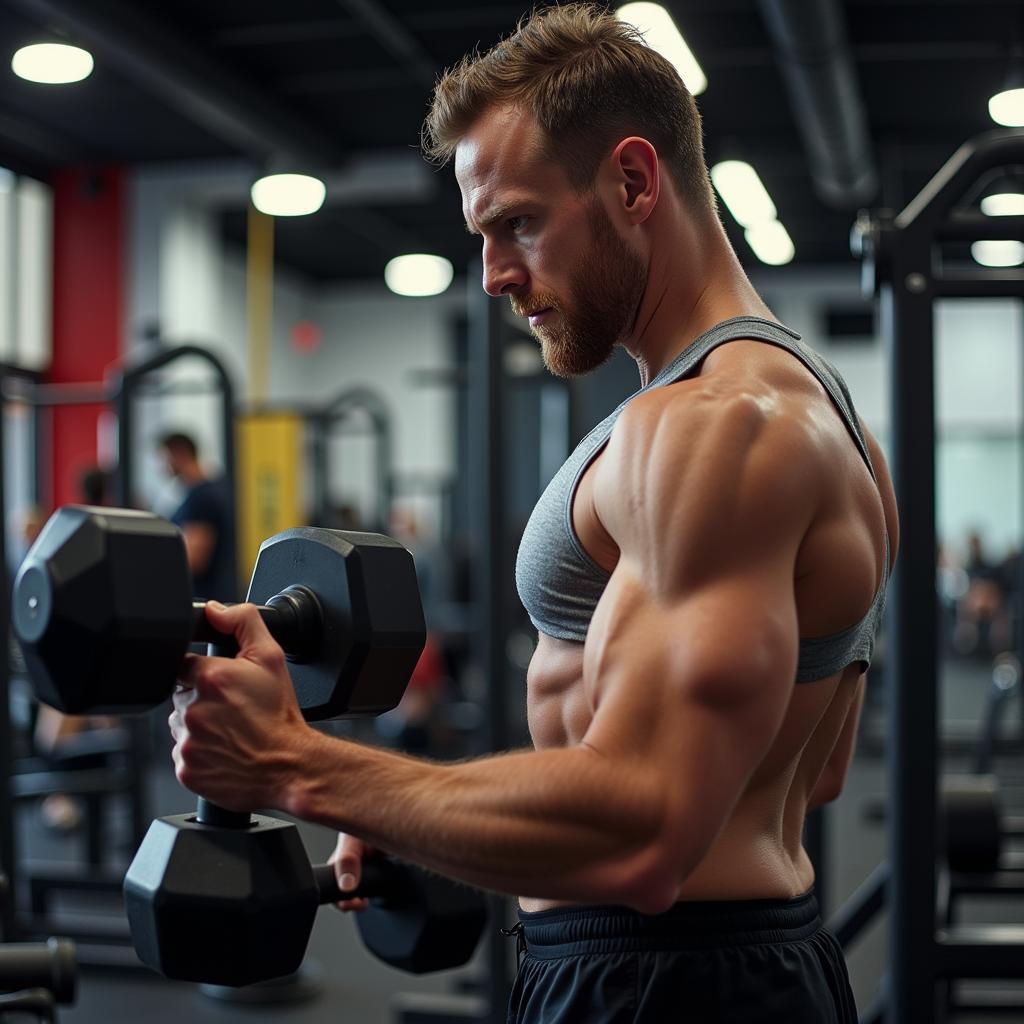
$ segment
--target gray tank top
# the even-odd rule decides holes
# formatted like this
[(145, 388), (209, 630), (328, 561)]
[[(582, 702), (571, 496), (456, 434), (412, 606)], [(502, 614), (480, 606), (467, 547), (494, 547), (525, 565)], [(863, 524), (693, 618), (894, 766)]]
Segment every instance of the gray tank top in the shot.
[[(572, 520), (572, 500), (582, 475), (604, 447), (623, 408), (639, 394), (692, 376), (706, 356), (719, 345), (738, 339), (758, 340), (784, 348), (798, 358), (828, 391), (870, 471), (875, 476), (866, 442), (856, 417), (849, 390), (835, 368), (786, 327), (761, 318), (743, 316), (719, 323), (694, 341), (647, 384), (600, 422), (582, 441), (547, 486), (534, 509), (523, 534), (516, 563), (516, 580), (519, 596), (536, 629), (555, 638), (584, 642), (591, 618), (611, 575), (587, 554), (576, 535)], [(888, 579), (889, 542), (886, 536), (886, 569), (870, 608), (863, 619), (840, 632), (825, 636), (800, 638), (796, 682), (809, 682), (829, 677), (856, 661), (864, 662), (865, 671), (872, 658), (875, 636), (881, 621)]]

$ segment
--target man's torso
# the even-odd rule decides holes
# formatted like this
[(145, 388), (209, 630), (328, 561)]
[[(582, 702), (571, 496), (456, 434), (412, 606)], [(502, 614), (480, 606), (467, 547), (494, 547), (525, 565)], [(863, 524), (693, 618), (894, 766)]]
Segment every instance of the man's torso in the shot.
[(232, 542), (227, 499), (224, 481), (205, 479), (191, 486), (178, 508), (171, 517), (171, 521), (183, 529), (190, 523), (202, 523), (213, 531), (213, 549), (205, 569), (194, 574), (193, 585), (195, 596), (202, 599), (234, 600), (236, 583), (230, 577), (229, 546)]
[[(895, 536), (897, 508), (887, 474), (875, 480), (824, 386), (788, 352), (766, 343), (735, 340), (714, 351), (697, 375), (659, 389), (657, 400), (677, 414), (680, 407), (706, 410), (737, 388), (783, 406), (783, 414), (793, 416), (812, 437), (819, 459), (824, 496), (803, 539), (794, 569), (794, 592), (801, 638), (836, 634), (864, 618), (885, 575), (886, 535)], [(862, 672), (859, 661), (812, 684), (795, 686), (786, 717), (773, 745), (705, 860), (680, 884), (679, 899), (730, 899), (789, 898), (809, 890), (814, 874), (801, 845), (802, 826), (810, 794), (842, 728)], [(537, 749), (574, 745), (582, 740), (600, 700), (600, 681), (584, 686), (583, 643), (541, 634), (528, 675), (528, 716), (531, 735)], [(619, 486), (604, 471), (600, 454), (584, 470), (572, 498), (572, 527), (584, 552), (609, 574), (615, 568), (619, 551), (600, 521), (600, 489)], [(522, 903), (525, 910), (545, 910), (551, 903), (533, 899)], [(876, 444), (867, 438), (873, 464), (884, 464)], [(742, 637), (722, 636), (721, 644), (742, 643)], [(697, 417), (693, 429), (703, 429)]]

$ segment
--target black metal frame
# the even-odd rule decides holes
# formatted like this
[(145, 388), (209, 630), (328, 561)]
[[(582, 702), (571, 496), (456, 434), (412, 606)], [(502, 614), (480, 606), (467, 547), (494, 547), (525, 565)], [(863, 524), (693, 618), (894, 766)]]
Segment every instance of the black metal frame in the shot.
[[(504, 386), (501, 304), (487, 295), (479, 286), (483, 268), (476, 264), (468, 272), (469, 421), (474, 427), (470, 434), (470, 506), (477, 510), (473, 591), (478, 616), (475, 630), (477, 662), (483, 668), (487, 682), (486, 750), (499, 751), (508, 747), (506, 630), (509, 616), (506, 604), (511, 584), (506, 545), (509, 528), (506, 500)], [(494, 1024), (505, 1020), (510, 979), (508, 942), (498, 931), (508, 913), (509, 900), (493, 895), (489, 900), (491, 919), (487, 956), (489, 1020)]]
[[(151, 394), (146, 378), (182, 358), (199, 357), (211, 366), (219, 380), (215, 391), (221, 395), (224, 471), (234, 522), (235, 476), (234, 387), (224, 366), (213, 354), (196, 345), (182, 345), (129, 365), (104, 384), (41, 384), (37, 373), (0, 364), (0, 510), (5, 509), (4, 478), (2, 460), (4, 437), (3, 408), (7, 402), (21, 402), (36, 410), (35, 443), (38, 450), (43, 409), (87, 404), (113, 404), (118, 420), (118, 452), (117, 499), (122, 506), (130, 507), (134, 481), (131, 453), (134, 449), (134, 403), (137, 398)], [(0, 902), (0, 928), (5, 938), (27, 932), (17, 919), (14, 894), (18, 883), (13, 804), (15, 798), (32, 789), (33, 780), (26, 777), (13, 784), (9, 710), (9, 657), (5, 644), (0, 664), (0, 771), (6, 791), (0, 796), (0, 860), (10, 877), (11, 899)], [(45, 923), (49, 893), (60, 890), (120, 893), (121, 877), (100, 866), (95, 834), (90, 839), (88, 876), (63, 867), (35, 873), (29, 877), (33, 923)], [(127, 795), (132, 811), (132, 839), (139, 846), (149, 824), (145, 774), (148, 733), (145, 719), (129, 718), (126, 725), (131, 739), (127, 747), (127, 767), (122, 771), (101, 773)], [(4, 580), (0, 608), (4, 623), (10, 620), (10, 581), (7, 576), (5, 531), (0, 530), (0, 570)], [(121, 937), (102, 931), (95, 933), (87, 927), (74, 933), (85, 942), (106, 944)], [(35, 498), (41, 497), (42, 460), (36, 457)], [(231, 576), (236, 577), (234, 542), (230, 546)], [(100, 962), (109, 962), (109, 954), (100, 951)], [(114, 966), (130, 966), (114, 959)], [(58, 772), (41, 773), (58, 778)]]
[[(7, 875), (9, 898), (0, 900), (0, 939), (7, 941), (15, 937), (15, 887), (17, 874), (16, 849), (13, 807), (10, 800), (0, 797), (0, 867)], [(13, 761), (11, 746), (10, 697), (10, 639), (5, 639), (0, 656), (0, 775), (6, 787), (11, 776)], [(6, 530), (0, 521), (0, 620), (8, 631), (10, 620), (10, 583), (7, 562)], [(6, 428), (2, 403), (0, 403), (0, 514), (6, 507), (6, 488), (3, 458)], [(11, 369), (6, 366), (0, 365), (0, 390)]]
[(315, 522), (326, 523), (330, 514), (330, 461), (328, 457), (328, 442), (331, 435), (346, 418), (359, 411), (367, 413), (373, 427), (372, 434), (375, 440), (375, 458), (377, 482), (378, 528), (386, 532), (393, 494), (392, 462), (393, 458), (393, 441), (390, 410), (380, 395), (368, 388), (358, 387), (344, 390), (315, 410), (303, 412), (312, 432), (311, 438), (314, 492), (313, 504)]
[(891, 649), (887, 664), (891, 805), (889, 843), (891, 874), (888, 891), (891, 966), (887, 1000), (888, 1020), (942, 1019), (938, 997), (939, 981), (949, 978), (1019, 976), (1024, 962), (1024, 930), (936, 929), (937, 880), (936, 861), (938, 746), (938, 629), (935, 610), (935, 381), (933, 307), (937, 297), (1024, 296), (1024, 271), (947, 271), (938, 260), (938, 242), (983, 237), (1022, 238), (1024, 217), (994, 219), (962, 213), (955, 208), (983, 173), (995, 167), (1024, 162), (1024, 130), (990, 131), (962, 146), (907, 207), (893, 219), (861, 225), (866, 278), (878, 295), (891, 366), (892, 469), (902, 520), (911, 527), (903, 531), (900, 559), (890, 590), (888, 623)]
[[(15, 820), (13, 802), (5, 792), (0, 799), (0, 867), (6, 872), (8, 897), (0, 901), (0, 939), (8, 941), (18, 936), (15, 901), (18, 871)], [(5, 787), (9, 787), (13, 768), (13, 754), (11, 745), (10, 696), (10, 640), (5, 631), (3, 644), (0, 648), (0, 777)], [(14, 380), (26, 382), (33, 387), (37, 386), (40, 376), (37, 372), (7, 364), (0, 364), (0, 514), (6, 514), (6, 475), (3, 470), (6, 438), (5, 395), (8, 382)], [(5, 630), (9, 630), (11, 581), (9, 575), (6, 528), (0, 523), (0, 616)], [(36, 456), (34, 463), (36, 470), (33, 482), (33, 498), (38, 500), (40, 487), (40, 460)], [(33, 433), (38, 430), (39, 424), (37, 419)]]
[[(222, 397), (221, 419), (223, 462), (223, 474), (226, 482), (231, 514), (229, 520), (234, 523), (234, 504), (236, 492), (236, 466), (234, 416), (236, 407), (234, 386), (224, 364), (211, 352), (197, 345), (185, 344), (166, 349), (142, 361), (125, 366), (115, 379), (111, 394), (118, 420), (118, 500), (124, 507), (131, 507), (134, 481), (134, 470), (131, 459), (135, 434), (134, 417), (134, 400), (145, 394), (145, 380), (152, 374), (184, 358), (198, 358), (206, 362), (214, 372), (219, 384), (215, 391)], [(236, 553), (232, 544), (230, 555), (231, 578), (237, 578)]]
[[(113, 398), (118, 426), (117, 497), (120, 506), (133, 507), (134, 473), (132, 455), (134, 451), (135, 427), (134, 417), (135, 401), (143, 392), (146, 379), (160, 370), (185, 358), (199, 358), (208, 364), (218, 380), (221, 399), (222, 460), (228, 506), (228, 522), (235, 524), (236, 467), (234, 418), (235, 408), (234, 386), (224, 365), (214, 354), (197, 345), (186, 344), (163, 350), (148, 358), (124, 367), (115, 379)], [(140, 756), (129, 792), (130, 805), (132, 809), (132, 836), (134, 847), (140, 845), (149, 826), (145, 785), (144, 760)], [(148, 734), (147, 722), (142, 717), (128, 717), (128, 728), (132, 735), (131, 750), (141, 753), (146, 750)], [(228, 548), (228, 579), (237, 580), (237, 545), (232, 534)]]

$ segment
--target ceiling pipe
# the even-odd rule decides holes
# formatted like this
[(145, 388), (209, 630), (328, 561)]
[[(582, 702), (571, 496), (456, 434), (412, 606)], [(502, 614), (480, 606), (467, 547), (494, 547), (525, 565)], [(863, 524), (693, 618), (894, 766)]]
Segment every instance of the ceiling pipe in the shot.
[(412, 33), (406, 28), (405, 24), (374, 0), (339, 0), (340, 4), (359, 20), (382, 47), (388, 51), (408, 72), (416, 82), (428, 89), (432, 89), (435, 83), (437, 69), (432, 57)]
[(840, 0), (759, 0), (760, 12), (773, 42), (809, 162), (815, 191), (824, 204), (838, 209), (855, 209), (871, 203), (878, 192), (879, 176), (873, 155), (864, 105), (858, 86), (853, 56), (847, 40)]

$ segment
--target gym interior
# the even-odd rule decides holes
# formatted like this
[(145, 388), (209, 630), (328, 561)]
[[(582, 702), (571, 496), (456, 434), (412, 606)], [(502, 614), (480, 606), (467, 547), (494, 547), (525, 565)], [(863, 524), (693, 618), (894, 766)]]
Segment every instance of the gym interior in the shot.
[[(189, 590), (171, 612), (177, 632), (162, 666), (132, 612), (183, 581), (174, 525), (191, 481), (168, 470), (167, 439), (191, 437), (204, 481), (216, 482), (224, 513), (222, 589), (195, 597), (263, 604), (296, 651), (295, 687), (316, 692), (323, 672), (285, 620), (305, 614), (287, 551), (339, 531), (388, 535), (394, 549), (339, 542), (313, 557), (351, 605), (367, 602), (352, 649), (328, 673), (333, 690), (310, 716), (325, 733), (444, 762), (527, 748), (526, 676), (538, 634), (515, 594), (515, 554), (534, 503), (583, 437), (640, 386), (635, 364), (621, 348), (595, 372), (567, 380), (550, 375), (525, 320), (481, 290), (481, 241), (467, 232), (455, 175), (420, 156), (420, 127), (439, 73), (509, 34), (529, 7), (496, 0), (303, 0), (291, 3), (0, 0), (0, 542), (8, 648), (0, 663), (0, 1020), (104, 1021), (501, 1022), (517, 967), (513, 899), (463, 890), (399, 864), (381, 891), (408, 890), (404, 902), (372, 897), (365, 918), (324, 907), (304, 861), (326, 862), (337, 834), (304, 822), (286, 830), (305, 871), (302, 913), (292, 892), (235, 940), (218, 932), (219, 904), (188, 909), (168, 939), (152, 921), (151, 843), (153, 818), (196, 824), (196, 798), (176, 781), (167, 724), (176, 663), (189, 642), (218, 640), (193, 631)], [(842, 795), (811, 814), (804, 833), (823, 916), (843, 946), (861, 1022), (1024, 1020), (1024, 10), (1018, 0), (668, 0), (622, 8), (658, 47), (665, 21), (686, 40), (680, 74), (696, 98), (722, 223), (743, 268), (773, 314), (837, 367), (892, 470), (902, 526), (901, 550), (870, 672), (854, 755)], [(44, 523), (56, 514), (45, 564), (72, 557), (56, 540), (104, 544), (146, 584), (97, 627), (92, 602), (116, 577), (92, 578), (56, 654), (45, 652), (27, 616), (53, 596), (22, 566)], [(111, 668), (104, 700), (83, 693), (84, 650), (108, 646), (129, 652)], [(143, 510), (155, 517), (144, 555), (132, 553), (133, 523), (66, 509), (82, 505)], [(367, 696), (367, 679), (404, 664), (397, 693)], [(69, 48), (74, 67), (32, 63), (37, 43)], [(359, 566), (378, 559), (383, 583), (369, 596)], [(229, 830), (216, 808), (199, 806), (198, 827)], [(284, 175), (301, 175), (306, 192), (274, 194)], [(295, 918), (294, 956), (284, 953), (284, 918)], [(265, 895), (254, 867), (252, 903)]]

